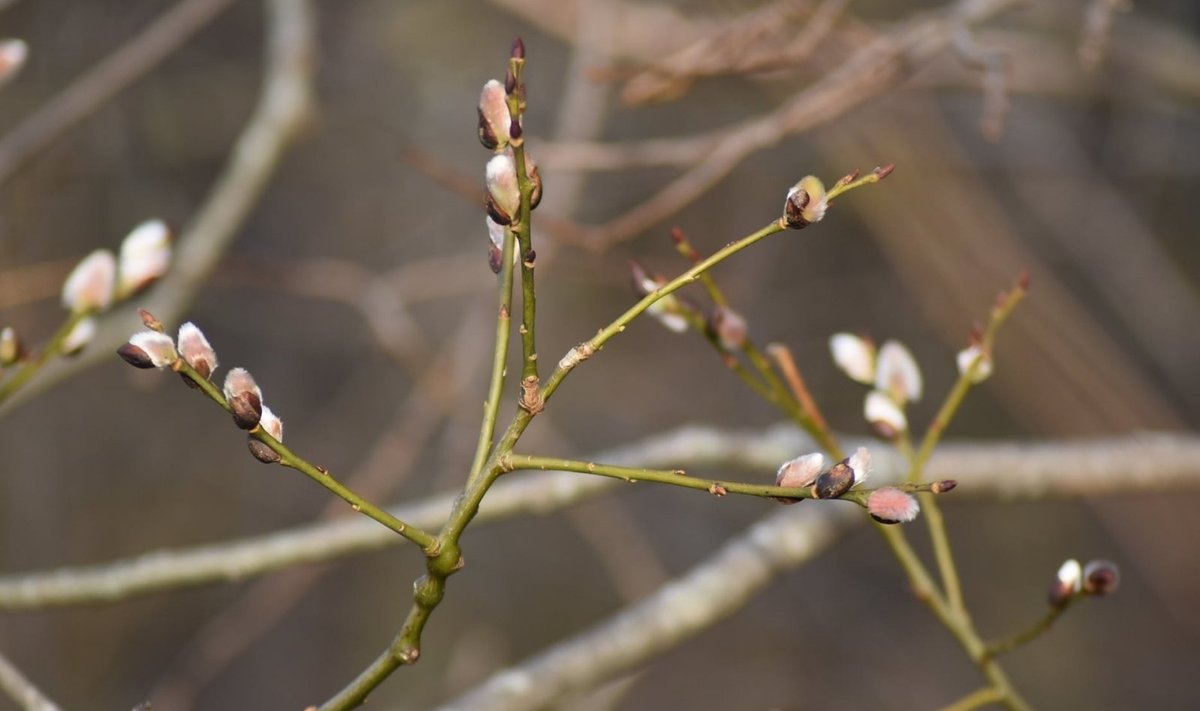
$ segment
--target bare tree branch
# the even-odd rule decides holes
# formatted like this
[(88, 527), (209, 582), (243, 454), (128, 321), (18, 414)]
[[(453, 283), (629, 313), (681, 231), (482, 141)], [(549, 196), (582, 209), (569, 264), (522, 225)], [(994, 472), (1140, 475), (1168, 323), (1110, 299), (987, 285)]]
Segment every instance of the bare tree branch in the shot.
[(60, 707), (47, 697), (31, 682), (4, 656), (0, 654), (0, 688), (22, 708), (26, 711), (59, 711)]
[(464, 696), (442, 707), (440, 711), (502, 711), (545, 707), (566, 694), (594, 686), (670, 648), (741, 608), (747, 600), (782, 572), (799, 565), (821, 553), (854, 524), (866, 521), (861, 513), (848, 506), (821, 506), (802, 511), (780, 510), (751, 526), (687, 573), (591, 629), (558, 644), (518, 666), (497, 673)]
[[(370, 521), (350, 518), (294, 528), (267, 535), (187, 549), (155, 552), (111, 563), (0, 577), (0, 609), (16, 610), (113, 601), (152, 592), (223, 581), (234, 581), (291, 566), (324, 561), (397, 544), (396, 536)], [(1008, 500), (1109, 495), (1118, 492), (1163, 490), (1200, 487), (1200, 435), (1134, 434), (1114, 438), (1033, 443), (949, 443), (942, 445), (926, 469), (930, 479), (955, 478), (961, 483), (955, 494)], [(781, 462), (813, 449), (811, 442), (786, 425), (763, 432), (731, 433), (708, 427), (687, 427), (588, 458), (607, 463), (648, 467), (722, 467), (764, 472), (765, 482)], [(596, 477), (550, 472), (512, 475), (492, 488), (479, 513), (480, 522), (554, 511), (620, 483)], [(437, 527), (450, 507), (452, 496), (447, 493), (396, 507), (391, 512), (418, 527)], [(873, 478), (883, 482), (903, 475), (901, 459), (881, 445), (873, 451)]]

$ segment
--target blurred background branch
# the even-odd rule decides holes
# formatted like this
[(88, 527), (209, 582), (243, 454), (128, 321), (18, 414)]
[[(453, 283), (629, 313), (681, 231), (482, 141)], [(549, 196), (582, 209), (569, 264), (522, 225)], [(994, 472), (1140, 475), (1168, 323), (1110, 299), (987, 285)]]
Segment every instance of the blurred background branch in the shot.
[[(954, 498), (986, 497), (1009, 501), (1086, 497), (1117, 497), (1162, 490), (1188, 491), (1200, 484), (1200, 438), (1165, 434), (1145, 434), (1092, 441), (979, 443), (947, 443), (937, 450), (926, 471), (930, 480), (950, 478), (961, 482)], [(16, 610), (123, 600), (130, 596), (219, 581), (228, 582), (292, 566), (328, 560), (397, 543), (395, 536), (369, 521), (342, 518), (259, 537), (183, 551), (160, 551), (129, 560), (91, 567), (0, 577), (0, 609)], [(753, 472), (773, 471), (779, 463), (813, 448), (810, 441), (784, 425), (765, 433), (732, 433), (710, 428), (690, 427), (596, 455), (589, 460), (653, 467), (715, 467)], [(564, 472), (512, 474), (498, 484), (480, 511), (480, 524), (532, 514), (542, 515), (622, 485), (618, 482)], [(393, 514), (417, 527), (434, 528), (441, 523), (454, 495), (444, 494), (392, 508)], [(875, 442), (872, 469), (872, 480), (901, 481), (906, 471), (904, 460)]]

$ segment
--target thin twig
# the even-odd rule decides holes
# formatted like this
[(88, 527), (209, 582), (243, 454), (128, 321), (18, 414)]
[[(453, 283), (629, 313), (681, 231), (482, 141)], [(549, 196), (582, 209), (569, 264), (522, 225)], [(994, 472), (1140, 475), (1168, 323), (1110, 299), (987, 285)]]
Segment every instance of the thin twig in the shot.
[[(351, 518), (296, 527), (268, 534), (190, 548), (151, 552), (136, 557), (96, 565), (0, 576), (0, 609), (17, 610), (114, 602), (141, 595), (220, 582), (235, 582), (280, 569), (336, 559), (398, 544), (397, 536), (373, 522)], [(1140, 433), (1102, 439), (1031, 442), (943, 443), (925, 470), (930, 479), (955, 478), (960, 485), (954, 496), (1008, 501), (1113, 496), (1120, 493), (1200, 489), (1200, 437), (1192, 435)], [(774, 472), (779, 463), (813, 448), (813, 442), (788, 423), (764, 431), (734, 432), (708, 427), (686, 427), (592, 456), (597, 460), (637, 466), (724, 467)], [(571, 474), (539, 473), (502, 481), (493, 488), (477, 520), (491, 522), (529, 514), (545, 514), (619, 485), (615, 481)], [(391, 508), (397, 518), (425, 528), (440, 525), (454, 493), (444, 493)], [(907, 463), (881, 446), (872, 452), (872, 480), (896, 482), (908, 473)]]
[(0, 654), (0, 688), (25, 711), (59, 711), (59, 707), (42, 692), (30, 681), (4, 656)]
[[(266, 0), (267, 40), (263, 85), (256, 107), (237, 139), (226, 164), (207, 196), (177, 240), (173, 267), (152, 291), (140, 298), (137, 305), (150, 310), (165, 322), (176, 322), (213, 269), (266, 188), (287, 148), (295, 141), (310, 115), (312, 104), (313, 55), (315, 50), (315, 27), (311, 0)], [(112, 357), (112, 352), (127, 340), (132, 327), (140, 322), (134, 304), (114, 310), (100, 320), (95, 338), (80, 355), (67, 361), (59, 359), (42, 370), (27, 386), (0, 407), (0, 416), (47, 388)]]

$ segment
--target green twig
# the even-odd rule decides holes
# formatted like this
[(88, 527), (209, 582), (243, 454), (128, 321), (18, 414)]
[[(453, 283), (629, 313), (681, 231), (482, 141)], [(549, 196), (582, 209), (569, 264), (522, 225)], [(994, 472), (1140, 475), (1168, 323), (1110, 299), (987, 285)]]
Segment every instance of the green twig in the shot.
[(971, 711), (993, 703), (1001, 702), (1004, 698), (999, 691), (993, 687), (988, 686), (976, 690), (954, 702), (940, 709), (940, 711)]
[[(338, 481), (325, 469), (313, 465), (270, 436), (260, 425), (248, 434), (266, 445), (280, 457), (279, 464), (301, 472), (351, 505), (353, 509), (376, 521), (428, 551), (435, 550), (436, 539), (429, 533), (405, 523), (381, 508), (364, 499)], [(212, 400), (229, 412), (230, 407), (221, 391), (182, 359), (178, 358), (171, 367), (196, 385)]]
[[(522, 393), (519, 403), (536, 415), (544, 404), (539, 390), (540, 382), (536, 346), (536, 297), (534, 274), (536, 259), (532, 244), (531, 221), (532, 199), (535, 189), (539, 189), (531, 179), (523, 135), (513, 135), (511, 143), (520, 196), (519, 211), (511, 227), (518, 240), (521, 269), (522, 293), (522, 320), (520, 330), (522, 341)], [(519, 126), (524, 112), (524, 88), (522, 78), (524, 63), (524, 57), (512, 57), (509, 63), (510, 71), (515, 79), (517, 90), (508, 95), (507, 101), (513, 125)]]
[(1069, 597), (1059, 606), (1051, 605), (1043, 616), (1030, 627), (1008, 638), (991, 642), (986, 645), (986, 657), (990, 659), (1012, 651), (1032, 641), (1049, 630), (1054, 623), (1077, 598)]
[(88, 313), (72, 313), (63, 323), (38, 354), (22, 362), (18, 370), (0, 385), (0, 403), (2, 403), (18, 390), (43, 367), (60, 354), (63, 343), (78, 324), (92, 314)]

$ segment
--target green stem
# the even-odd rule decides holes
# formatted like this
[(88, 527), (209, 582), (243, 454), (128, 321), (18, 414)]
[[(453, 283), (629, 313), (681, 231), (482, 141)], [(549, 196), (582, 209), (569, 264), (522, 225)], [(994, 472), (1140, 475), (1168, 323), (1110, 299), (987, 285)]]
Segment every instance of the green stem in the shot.
[(11, 377), (0, 384), (0, 403), (4, 402), (24, 385), (30, 378), (55, 357), (60, 354), (62, 345), (66, 338), (77, 325), (91, 314), (87, 313), (72, 313), (63, 323), (39, 353), (26, 361), (22, 365)]
[(1003, 700), (1002, 694), (996, 689), (990, 686), (981, 688), (942, 708), (940, 711), (971, 711), (982, 707), (992, 703), (996, 703)]
[(986, 654), (989, 659), (1012, 651), (1032, 641), (1049, 630), (1054, 623), (1065, 611), (1076, 598), (1070, 597), (1062, 606), (1050, 606), (1045, 614), (1030, 627), (1006, 639), (996, 641), (986, 644)]
[[(534, 280), (535, 262), (531, 231), (531, 201), (535, 186), (528, 173), (528, 166), (523, 137), (511, 142), (520, 193), (520, 205), (518, 215), (512, 227), (518, 239), (522, 282), (522, 321), (520, 329), (523, 355), (522, 370), (524, 394), (521, 401), (524, 406), (537, 412), (541, 406), (540, 395), (537, 391), (539, 381), (536, 346), (536, 294)], [(508, 97), (508, 103), (511, 115), (517, 121), (524, 110), (519, 93)], [(514, 59), (509, 62), (519, 83), (524, 60)]]
[[(431, 534), (404, 522), (358, 495), (334, 478), (327, 470), (313, 465), (270, 436), (260, 425), (248, 434), (266, 445), (279, 455), (281, 465), (297, 470), (344, 500), (356, 511), (374, 520), (421, 547), (429, 554), (436, 551), (437, 539)], [(228, 412), (230, 408), (221, 390), (179, 357), (170, 367), (195, 384), (211, 399)]]
[(485, 402), (479, 437), (467, 483), (475, 482), (482, 474), (485, 462), (492, 448), (505, 379), (507, 357), (511, 333), (511, 311), (513, 280), (513, 256), (516, 240), (512, 230), (506, 228), (501, 260), (501, 274), (499, 290), (499, 303), (491, 375), (487, 398)]
[(599, 351), (614, 337), (621, 332), (637, 317), (658, 300), (699, 279), (700, 275), (731, 256), (756, 243), (766, 237), (787, 229), (782, 220), (775, 220), (754, 233), (727, 245), (671, 281), (648, 294), (589, 340), (571, 349), (548, 378), (543, 389), (543, 396), (547, 401), (570, 372), (582, 362)]

